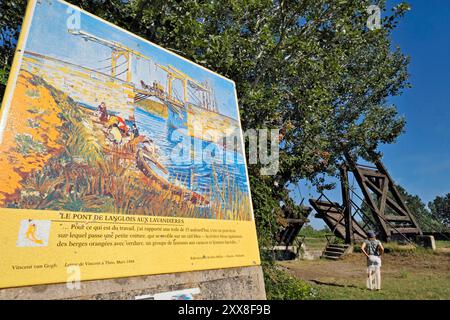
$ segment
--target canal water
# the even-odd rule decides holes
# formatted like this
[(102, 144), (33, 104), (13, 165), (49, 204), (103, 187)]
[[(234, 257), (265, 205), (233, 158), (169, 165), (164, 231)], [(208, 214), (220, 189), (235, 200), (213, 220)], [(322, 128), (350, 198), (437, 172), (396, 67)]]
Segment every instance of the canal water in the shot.
[(183, 111), (175, 112), (170, 107), (167, 120), (150, 113), (136, 106), (134, 114), (139, 133), (153, 140), (157, 147), (159, 162), (167, 168), (169, 172), (168, 180), (173, 183), (180, 184), (193, 191), (203, 194), (207, 194), (212, 190), (213, 194), (219, 190), (229, 189), (231, 181), (234, 186), (244, 192), (248, 192), (245, 166), (243, 156), (236, 150), (226, 150), (220, 145), (214, 142), (206, 141), (188, 135), (186, 122), (187, 116)]

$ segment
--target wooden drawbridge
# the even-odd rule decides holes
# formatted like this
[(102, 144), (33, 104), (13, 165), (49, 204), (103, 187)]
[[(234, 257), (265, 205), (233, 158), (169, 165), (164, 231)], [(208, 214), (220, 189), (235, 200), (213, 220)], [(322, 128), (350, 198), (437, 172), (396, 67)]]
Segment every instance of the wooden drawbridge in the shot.
[[(323, 195), (318, 199), (311, 199), (310, 203), (317, 213), (316, 217), (322, 218), (337, 237), (344, 239), (346, 243), (359, 242), (366, 238), (366, 230), (375, 229), (378, 233), (378, 237), (383, 241), (397, 240), (410, 241), (423, 233), (398, 191), (393, 180), (380, 160), (374, 162), (375, 166), (371, 166), (356, 164), (348, 155), (346, 163), (341, 166), (341, 186), (343, 205), (331, 201)], [(368, 210), (362, 210), (353, 200), (350, 196), (351, 193), (359, 197), (357, 193), (350, 189), (348, 182), (348, 171), (352, 172), (363, 194), (362, 202)]]
[[(309, 201), (311, 205), (317, 213), (314, 217), (323, 219), (326, 224), (334, 234), (340, 238), (345, 239), (346, 229), (345, 219), (344, 212), (345, 211), (343, 207), (337, 203), (319, 199), (310, 199)], [(353, 242), (360, 242), (366, 239), (366, 233), (360, 224), (353, 216), (352, 218), (352, 224), (351, 226), (352, 230)]]

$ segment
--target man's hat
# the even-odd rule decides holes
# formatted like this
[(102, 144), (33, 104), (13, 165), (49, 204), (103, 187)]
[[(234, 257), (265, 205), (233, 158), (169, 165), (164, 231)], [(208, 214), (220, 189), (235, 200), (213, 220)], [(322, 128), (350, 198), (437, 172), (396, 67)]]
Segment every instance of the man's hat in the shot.
[(375, 238), (375, 232), (373, 231), (368, 231), (367, 234), (368, 238)]

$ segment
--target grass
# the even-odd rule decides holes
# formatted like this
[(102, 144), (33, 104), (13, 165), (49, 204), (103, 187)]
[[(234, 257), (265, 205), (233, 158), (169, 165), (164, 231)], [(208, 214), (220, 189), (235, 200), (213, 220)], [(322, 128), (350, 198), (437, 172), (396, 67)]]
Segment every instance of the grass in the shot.
[(436, 248), (441, 249), (450, 249), (450, 240), (440, 240), (436, 241)]
[(25, 156), (27, 156), (32, 153), (36, 153), (41, 154), (46, 152), (46, 148), (45, 147), (41, 142), (33, 140), (33, 136), (26, 134), (17, 134), (16, 137), (17, 148), (16, 148), (19, 153)]
[(295, 278), (288, 273), (274, 266), (263, 266), (266, 294), (267, 300), (314, 300), (317, 296), (317, 291), (309, 284), (302, 280)]
[[(446, 300), (450, 299), (450, 255), (448, 251), (433, 251), (422, 249), (414, 251), (397, 251), (383, 255), (382, 278), (382, 291), (370, 291), (365, 288), (366, 271), (365, 258), (359, 253), (355, 253), (345, 256), (342, 260), (334, 261), (324, 259), (312, 261), (293, 261), (281, 263), (288, 269), (290, 274), (309, 283), (316, 292), (318, 299), (347, 300), (381, 300), (410, 299), (415, 300), (442, 299)], [(450, 243), (441, 243), (442, 246), (448, 246)]]
[(305, 237), (304, 242), (305, 246), (309, 249), (312, 250), (324, 250), (326, 246), (327, 242), (325, 238), (319, 238)]
[(319, 299), (334, 300), (430, 300), (446, 300), (450, 299), (450, 278), (448, 275), (443, 277), (431, 274), (427, 275), (417, 274), (402, 269), (398, 274), (390, 275), (382, 277), (383, 283), (383, 288), (380, 292), (366, 290), (359, 282), (353, 281), (342, 281), (339, 286), (321, 285), (312, 285), (317, 290)]

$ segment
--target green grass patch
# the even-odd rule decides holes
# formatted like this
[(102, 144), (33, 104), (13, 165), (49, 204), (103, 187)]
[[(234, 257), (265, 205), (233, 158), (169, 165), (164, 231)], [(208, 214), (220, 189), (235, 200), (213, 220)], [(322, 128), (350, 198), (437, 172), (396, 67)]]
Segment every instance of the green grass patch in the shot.
[(299, 235), (304, 236), (308, 238), (324, 238), (325, 240), (325, 236), (331, 233), (331, 231), (329, 228), (325, 227), (325, 228), (321, 230), (317, 230), (313, 228), (313, 227), (309, 225), (304, 225), (306, 226), (303, 226), (299, 234)]
[(304, 242), (305, 246), (309, 249), (314, 250), (324, 250), (326, 246), (327, 242), (325, 238), (319, 238), (309, 237), (305, 237)]
[(44, 153), (47, 151), (45, 147), (41, 142), (37, 141), (35, 141), (31, 135), (25, 134), (17, 134), (15, 138), (17, 145), (16, 149), (20, 153), (25, 156), (27, 156), (31, 153), (34, 152), (40, 154)]
[(447, 276), (428, 274), (416, 274), (412, 271), (401, 270), (399, 273), (390, 275), (382, 275), (382, 291), (371, 291), (366, 289), (362, 280), (344, 281), (340, 280), (337, 284), (329, 285), (313, 285), (313, 288), (317, 290), (317, 299), (332, 300), (420, 300), (435, 299), (446, 300), (450, 299), (450, 277), (447, 273)]
[(436, 247), (439, 248), (450, 248), (450, 240), (440, 240), (436, 241)]
[(274, 266), (263, 266), (265, 285), (267, 300), (309, 300), (317, 298), (317, 293), (315, 289), (304, 281), (294, 277)]
[(365, 258), (359, 253), (348, 254), (342, 260), (334, 261), (321, 259), (316, 261), (297, 261), (287, 262), (283, 264), (292, 275), (307, 282), (316, 292), (315, 299), (326, 300), (394, 300), (402, 299), (411, 300), (427, 300), (431, 299), (450, 300), (450, 253), (441, 251), (433, 251), (429, 249), (419, 248), (412, 250), (392, 245), (391, 249), (398, 250), (384, 255), (381, 271), (382, 275), (382, 291), (371, 291), (366, 288), (366, 269)]

